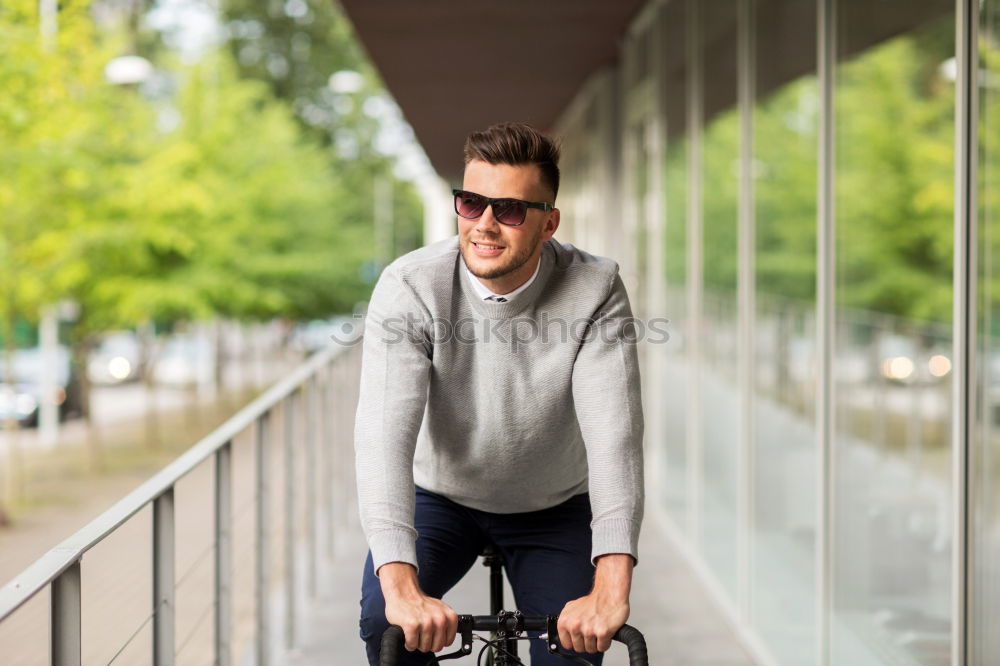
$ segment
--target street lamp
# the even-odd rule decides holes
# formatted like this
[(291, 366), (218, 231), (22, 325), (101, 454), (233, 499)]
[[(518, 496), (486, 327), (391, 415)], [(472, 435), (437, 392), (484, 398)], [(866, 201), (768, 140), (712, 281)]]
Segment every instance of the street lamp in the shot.
[(133, 55), (127, 55), (115, 58), (108, 62), (104, 69), (105, 78), (110, 83), (117, 85), (132, 85), (142, 83), (150, 78), (154, 73), (154, 66), (144, 57)]
[(364, 79), (363, 75), (356, 71), (350, 70), (339, 70), (330, 76), (328, 82), (328, 86), (333, 92), (341, 94), (351, 94), (359, 92), (362, 88), (364, 84)]

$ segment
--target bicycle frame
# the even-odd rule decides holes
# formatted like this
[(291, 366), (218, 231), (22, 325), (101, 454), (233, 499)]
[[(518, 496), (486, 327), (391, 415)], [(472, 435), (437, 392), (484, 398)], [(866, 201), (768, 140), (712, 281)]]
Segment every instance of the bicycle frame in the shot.
[[(498, 616), (504, 612), (503, 567), (503, 559), (492, 544), (488, 544), (482, 553), (483, 559), (483, 565), (490, 569), (490, 613)], [(518, 649), (516, 637), (507, 637), (506, 632), (491, 632), (491, 640), (508, 638), (502, 642), (503, 648), (498, 656), (494, 649), (489, 650), (486, 662), (487, 666), (515, 666), (520, 663), (517, 659)]]

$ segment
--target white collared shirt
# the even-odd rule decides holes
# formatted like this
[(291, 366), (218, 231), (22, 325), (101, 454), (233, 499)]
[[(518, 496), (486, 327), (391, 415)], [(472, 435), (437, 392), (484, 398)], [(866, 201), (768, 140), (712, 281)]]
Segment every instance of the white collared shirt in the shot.
[(542, 262), (539, 260), (531, 277), (523, 284), (514, 290), (506, 294), (496, 294), (490, 291), (469, 269), (463, 260), (463, 266), (477, 295), (485, 301), (501, 303), (512, 301), (517, 295), (524, 291), (530, 286), (537, 276)]

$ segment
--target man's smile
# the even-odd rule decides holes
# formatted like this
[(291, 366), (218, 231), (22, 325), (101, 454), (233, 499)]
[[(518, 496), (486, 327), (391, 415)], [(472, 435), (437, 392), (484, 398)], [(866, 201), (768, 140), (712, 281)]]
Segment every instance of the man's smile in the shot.
[(505, 247), (500, 244), (482, 241), (483, 242), (471, 241), (477, 254), (481, 256), (494, 256), (500, 254)]

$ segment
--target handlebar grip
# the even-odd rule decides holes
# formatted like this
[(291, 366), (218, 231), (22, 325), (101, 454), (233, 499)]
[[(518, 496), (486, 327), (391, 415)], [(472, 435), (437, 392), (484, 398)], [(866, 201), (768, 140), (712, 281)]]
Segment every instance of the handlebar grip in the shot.
[(631, 626), (626, 624), (621, 627), (613, 637), (613, 640), (623, 643), (627, 646), (629, 657), (630, 666), (648, 666), (648, 657), (646, 644), (643, 636), (640, 631)]
[(380, 655), (380, 666), (397, 666), (400, 651), (403, 645), (404, 633), (401, 627), (394, 625), (390, 625), (382, 635)]

